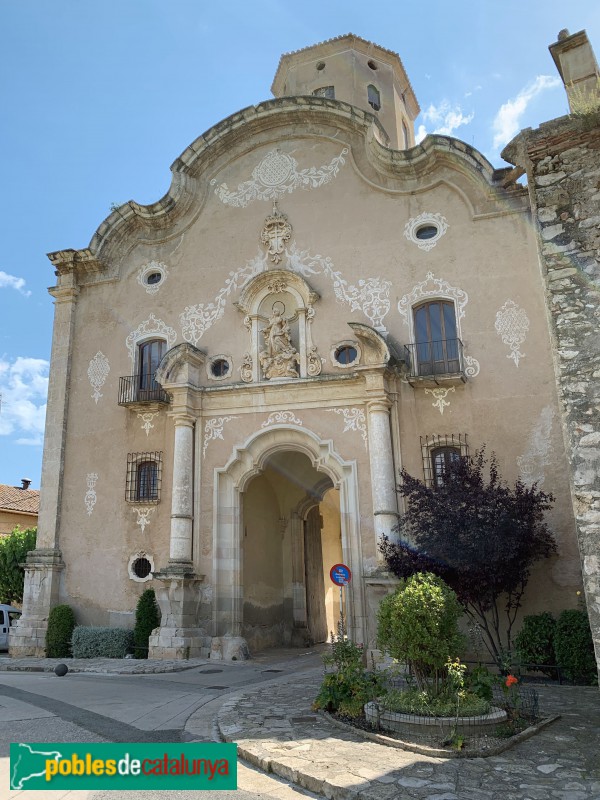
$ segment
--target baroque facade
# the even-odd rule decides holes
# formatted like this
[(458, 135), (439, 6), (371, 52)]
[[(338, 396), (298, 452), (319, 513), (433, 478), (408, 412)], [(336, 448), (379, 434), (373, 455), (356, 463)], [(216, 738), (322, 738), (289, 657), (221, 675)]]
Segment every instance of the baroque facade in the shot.
[(37, 549), (29, 555), (23, 617), (10, 634), (13, 655), (42, 653), (48, 609), (60, 601), (73, 605), (80, 623), (131, 626), (138, 595), (148, 586), (156, 589), (163, 620), (149, 642), (152, 657), (240, 658), (262, 647), (324, 641), (337, 622), (340, 604), (328, 570), (341, 561), (353, 571), (345, 598), (351, 637), (374, 647), (376, 608), (392, 582), (383, 569), (377, 543), (394, 528), (400, 510), (395, 489), (400, 467), (431, 482), (441, 481), (447, 461), (485, 445), (496, 452), (505, 478), (536, 482), (558, 499), (549, 517), (559, 555), (535, 567), (524, 613), (574, 606), (581, 572), (544, 287), (530, 193), (515, 181), (528, 165), (494, 169), (480, 153), (457, 139), (431, 135), (415, 147), (413, 123), (420, 109), (398, 55), (350, 34), (282, 57), (272, 87), (275, 99), (238, 112), (200, 136), (174, 163), (171, 190), (154, 205), (123, 204), (102, 223), (87, 249), (50, 253), (58, 282), (51, 290), (56, 306)]

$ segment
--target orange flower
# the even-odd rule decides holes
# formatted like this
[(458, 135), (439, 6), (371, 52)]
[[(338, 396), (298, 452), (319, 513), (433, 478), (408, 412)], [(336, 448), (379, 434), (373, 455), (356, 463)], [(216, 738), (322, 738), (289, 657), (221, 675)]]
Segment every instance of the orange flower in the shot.
[(506, 687), (510, 688), (512, 686), (518, 683), (518, 679), (514, 676), (509, 674), (506, 679), (505, 683)]

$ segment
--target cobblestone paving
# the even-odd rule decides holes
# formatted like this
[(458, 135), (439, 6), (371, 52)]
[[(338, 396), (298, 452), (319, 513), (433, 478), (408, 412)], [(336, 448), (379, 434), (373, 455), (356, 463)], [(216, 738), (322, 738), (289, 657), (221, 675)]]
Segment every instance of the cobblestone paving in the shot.
[(199, 658), (186, 660), (117, 659), (100, 658), (82, 659), (40, 658), (29, 657), (20, 659), (4, 658), (0, 660), (0, 671), (53, 672), (57, 665), (63, 663), (67, 665), (70, 672), (79, 672), (127, 674), (141, 674), (164, 673), (182, 671), (212, 663), (208, 660)]
[(323, 672), (316, 670), (293, 678), (293, 683), (270, 686), (268, 692), (260, 688), (237, 696), (222, 706), (218, 719), (221, 734), (225, 740), (238, 742), (240, 756), (253, 764), (334, 800), (508, 800), (600, 800), (600, 694), (595, 687), (538, 687), (542, 715), (562, 714), (561, 718), (533, 737), (496, 756), (486, 758), (452, 759), (435, 758), (393, 748), (366, 740), (354, 733), (342, 731), (310, 710)]

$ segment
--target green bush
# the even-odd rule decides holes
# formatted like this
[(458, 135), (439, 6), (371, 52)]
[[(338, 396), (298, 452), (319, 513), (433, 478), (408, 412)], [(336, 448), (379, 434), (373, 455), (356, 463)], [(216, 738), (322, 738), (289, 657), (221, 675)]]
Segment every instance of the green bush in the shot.
[(394, 690), (387, 692), (381, 703), (382, 708), (388, 709), (394, 712), (427, 716), (449, 717), (464, 716), (476, 716), (488, 714), (490, 710), (490, 702), (471, 692), (462, 692), (458, 703), (456, 696), (450, 693), (431, 698), (425, 693), (414, 687), (403, 691)]
[(409, 665), (420, 689), (437, 691), (446, 678), (446, 664), (460, 653), (466, 643), (458, 628), (458, 621), (462, 611), (455, 594), (444, 581), (430, 573), (417, 573), (402, 581), (395, 593), (386, 597), (381, 603), (378, 614), (378, 644), (394, 658)]
[(70, 606), (66, 605), (58, 605), (51, 609), (48, 619), (48, 625), (46, 635), (46, 656), (52, 658), (67, 658), (71, 656), (71, 642), (74, 629), (76, 625), (74, 613)]
[(26, 561), (28, 552), (36, 548), (36, 528), (21, 530), (18, 525), (9, 535), (0, 538), (0, 603), (13, 604), (22, 603), (24, 586), (24, 568), (19, 566)]
[(155, 593), (153, 589), (148, 589), (143, 592), (138, 601), (136, 611), (134, 632), (135, 652), (136, 658), (148, 658), (148, 650), (149, 638), (153, 630), (160, 625), (161, 617), (160, 611), (156, 602)]
[(72, 650), (74, 658), (95, 658), (99, 657), (110, 658), (123, 658), (133, 647), (133, 630), (117, 628), (99, 627), (77, 626), (74, 630), (72, 640)]
[(555, 670), (544, 668), (556, 664), (556, 659), (554, 647), (554, 643), (556, 628), (556, 621), (550, 612), (544, 612), (537, 615), (529, 615), (524, 618), (523, 625), (515, 640), (515, 647), (517, 656), (522, 663), (536, 665), (543, 673), (553, 677)]
[(555, 638), (555, 646), (556, 662), (560, 668), (563, 675), (574, 682), (588, 685), (597, 683), (597, 669), (591, 632), (587, 612), (583, 609), (570, 609), (562, 611), (557, 620)]

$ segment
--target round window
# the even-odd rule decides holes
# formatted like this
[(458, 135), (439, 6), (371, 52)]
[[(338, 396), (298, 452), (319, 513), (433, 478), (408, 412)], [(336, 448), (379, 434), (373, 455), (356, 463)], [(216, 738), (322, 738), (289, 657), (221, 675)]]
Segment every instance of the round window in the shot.
[(132, 568), (134, 573), (138, 578), (142, 579), (147, 577), (151, 573), (152, 569), (150, 562), (147, 558), (142, 557), (136, 559), (133, 563)]
[(214, 377), (220, 378), (224, 377), (228, 374), (230, 366), (229, 362), (226, 359), (220, 358), (213, 360), (210, 367), (211, 373)]
[(159, 283), (162, 279), (162, 274), (159, 272), (151, 272), (146, 276), (145, 281), (147, 285), (155, 285)]
[(344, 345), (336, 349), (335, 354), (335, 359), (339, 364), (346, 365), (352, 364), (357, 358), (358, 353), (356, 349), (350, 345)]
[(370, 60), (367, 62), (370, 69), (372, 70), (376, 70), (378, 69), (377, 65), (374, 61)]
[(428, 240), (433, 238), (437, 236), (438, 232), (438, 228), (434, 225), (425, 225), (418, 227), (415, 233), (416, 238), (420, 240)]
[(325, 67), (325, 62), (321, 61), (317, 63), (316, 68), (318, 71), (322, 71)]

